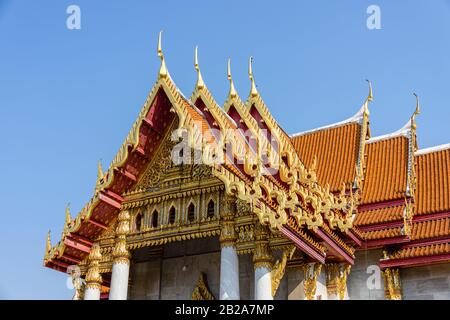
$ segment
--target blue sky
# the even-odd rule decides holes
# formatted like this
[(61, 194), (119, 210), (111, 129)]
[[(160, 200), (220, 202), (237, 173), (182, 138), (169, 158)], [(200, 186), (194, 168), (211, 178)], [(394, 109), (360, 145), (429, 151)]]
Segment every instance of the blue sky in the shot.
[[(412, 92), (416, 91), (421, 97), (422, 113), (418, 118), (419, 147), (427, 147), (450, 142), (449, 126), (450, 112), (450, 0), (420, 1), (349, 0), (345, 1), (148, 1), (10, 1), (0, 0), (0, 127), (2, 182), (0, 186), (1, 211), (0, 238), (0, 299), (69, 299), (73, 293), (66, 288), (66, 275), (41, 267), (47, 230), (51, 228), (54, 244), (63, 228), (65, 204), (70, 201), (74, 216), (92, 196), (96, 178), (97, 162), (101, 157), (106, 168), (121, 144), (156, 79), (159, 63), (156, 53), (157, 32), (164, 29), (163, 45), (169, 71), (180, 89), (189, 97), (195, 83), (196, 75), (193, 66), (194, 45), (198, 45), (203, 78), (219, 104), (223, 103), (227, 94), (226, 59), (231, 56), (233, 75), (238, 93), (246, 99), (250, 85), (247, 75), (247, 59), (254, 55), (254, 73), (258, 89), (277, 120), (290, 134), (342, 120), (354, 114), (367, 96), (366, 78), (373, 80), (375, 100), (370, 106), (372, 136), (388, 133), (402, 127), (414, 110), (415, 102)], [(81, 7), (81, 30), (68, 30), (66, 9), (71, 3)], [(368, 30), (366, 9), (373, 3), (381, 8), (381, 30)]]

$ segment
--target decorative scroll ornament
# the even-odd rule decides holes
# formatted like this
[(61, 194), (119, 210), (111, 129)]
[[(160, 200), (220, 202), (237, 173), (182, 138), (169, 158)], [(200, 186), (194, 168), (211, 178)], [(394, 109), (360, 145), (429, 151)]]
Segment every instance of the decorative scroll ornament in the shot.
[(385, 293), (386, 299), (391, 300), (400, 300), (402, 299), (401, 288), (400, 271), (401, 270), (397, 269), (386, 268), (383, 272), (383, 274), (385, 282)]
[(215, 300), (215, 298), (208, 288), (206, 274), (202, 272), (200, 275), (197, 285), (193, 291), (191, 296), (191, 300)]
[(272, 296), (274, 297), (279, 287), (281, 281), (284, 275), (287, 261), (291, 259), (293, 255), (296, 248), (295, 246), (291, 246), (293, 247), (289, 247), (283, 251), (282, 257), (281, 261), (277, 260), (271, 272), (272, 288)]
[(317, 282), (318, 276), (319, 276), (321, 271), (322, 265), (318, 263), (313, 263), (309, 264), (303, 265), (304, 277), (304, 290), (305, 296), (307, 300), (315, 300), (315, 295), (317, 286)]
[(89, 267), (85, 278), (86, 282), (86, 288), (101, 289), (102, 277), (100, 274), (99, 263), (102, 258), (102, 256), (100, 251), (100, 247), (98, 243), (94, 243), (91, 248), (88, 260), (89, 262)]
[(118, 222), (116, 230), (116, 240), (113, 252), (114, 263), (120, 263), (129, 264), (130, 255), (127, 249), (126, 244), (126, 236), (129, 232), (130, 228), (130, 216), (129, 212), (125, 210), (120, 212), (118, 216)]

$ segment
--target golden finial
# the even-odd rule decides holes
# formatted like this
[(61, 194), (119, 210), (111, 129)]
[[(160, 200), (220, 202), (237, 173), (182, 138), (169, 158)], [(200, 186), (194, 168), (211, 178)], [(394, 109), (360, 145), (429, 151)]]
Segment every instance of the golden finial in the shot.
[(415, 120), (416, 116), (420, 114), (420, 105), (419, 96), (415, 93), (412, 94), (416, 97), (416, 107), (414, 112), (412, 116), (411, 117), (411, 125), (413, 129), (416, 129), (416, 125)]
[(202, 76), (200, 70), (198, 62), (198, 46), (196, 46), (195, 49), (194, 62), (194, 66), (197, 72), (198, 76), (197, 80), (197, 84), (196, 85), (198, 89), (200, 89), (204, 87), (204, 84)]
[(253, 57), (251, 55), (249, 59), (249, 63), (248, 70), (249, 78), (251, 81), (251, 96), (256, 96), (258, 93), (255, 83), (252, 70)]
[(71, 224), (72, 218), (71, 220), (70, 209), (70, 203), (68, 203), (66, 207), (66, 212), (65, 223), (65, 227), (66, 227)]
[(162, 77), (166, 77), (167, 75), (167, 70), (163, 53), (162, 48), (161, 42), (162, 34), (162, 29), (159, 33), (158, 39), (157, 52), (158, 56), (161, 60), (161, 64), (159, 72), (159, 76)]
[(416, 108), (414, 114), (416, 116), (420, 114), (420, 105), (419, 96), (415, 93), (412, 94), (416, 97)]
[(367, 98), (367, 101), (371, 101), (369, 102), (373, 101), (373, 96), (372, 85), (370, 80), (366, 79), (367, 83), (368, 81), (369, 89), (369, 94)]
[(104, 176), (101, 162), (101, 158), (98, 162), (98, 166), (97, 181), (98, 183), (102, 180)]
[(227, 77), (230, 82), (230, 87), (229, 96), (234, 97), (237, 95), (234, 85), (234, 84), (231, 73), (231, 60), (229, 57), (228, 61), (227, 70)]
[(49, 230), (47, 235), (46, 244), (46, 252), (49, 252), (50, 251), (52, 246), (51, 245), (51, 231)]

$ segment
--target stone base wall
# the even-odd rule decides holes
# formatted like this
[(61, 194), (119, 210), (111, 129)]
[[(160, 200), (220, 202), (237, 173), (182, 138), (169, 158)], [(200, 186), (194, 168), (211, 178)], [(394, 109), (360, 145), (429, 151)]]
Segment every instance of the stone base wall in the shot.
[(403, 299), (406, 300), (450, 300), (450, 263), (440, 264), (418, 267), (402, 269), (400, 275), (402, 283)]

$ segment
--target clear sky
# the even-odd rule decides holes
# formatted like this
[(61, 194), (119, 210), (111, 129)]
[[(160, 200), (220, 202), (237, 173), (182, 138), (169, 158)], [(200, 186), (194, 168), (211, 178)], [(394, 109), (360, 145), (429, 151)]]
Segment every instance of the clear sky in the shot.
[[(287, 132), (294, 133), (346, 119), (356, 112), (368, 94), (366, 78), (373, 81), (375, 100), (370, 106), (372, 135), (386, 134), (402, 127), (414, 110), (415, 102), (412, 92), (416, 91), (421, 97), (422, 113), (418, 118), (419, 148), (450, 142), (450, 0), (418, 1), (351, 0), (319, 1), (103, 1), (72, 0), (10, 1), (0, 0), (0, 127), (2, 182), (0, 186), (1, 211), (0, 238), (0, 298), (17, 299), (69, 299), (73, 293), (66, 286), (67, 275), (42, 267), (47, 230), (51, 228), (53, 244), (58, 240), (64, 223), (66, 202), (71, 202), (72, 215), (76, 214), (92, 196), (96, 181), (97, 161), (101, 158), (106, 168), (127, 134), (157, 76), (159, 60), (156, 54), (157, 32), (164, 29), (163, 46), (169, 71), (180, 89), (189, 97), (194, 86), (196, 76), (193, 66), (194, 45), (198, 45), (203, 78), (219, 104), (223, 103), (227, 94), (226, 61), (230, 56), (236, 87), (242, 98), (247, 98), (250, 85), (247, 75), (247, 59), (254, 55), (254, 73), (258, 89), (277, 120)], [(66, 28), (67, 6), (77, 4), (81, 10), (81, 30), (70, 30)], [(381, 8), (381, 29), (368, 30), (366, 8), (373, 3)]]

